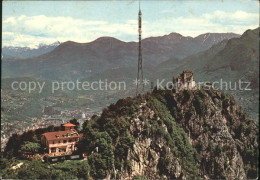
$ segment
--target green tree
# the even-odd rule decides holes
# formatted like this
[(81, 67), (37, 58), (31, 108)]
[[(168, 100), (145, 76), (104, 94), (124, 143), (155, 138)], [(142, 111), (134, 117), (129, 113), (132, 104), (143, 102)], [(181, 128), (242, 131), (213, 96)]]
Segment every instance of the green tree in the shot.
[(80, 125), (77, 119), (73, 118), (75, 119), (70, 120), (69, 122), (75, 125), (76, 125), (75, 128), (78, 132), (79, 128), (79, 124)]
[(21, 150), (23, 151), (30, 152), (32, 154), (37, 153), (38, 152), (40, 148), (40, 144), (38, 143), (36, 143), (27, 141), (21, 146)]
[(78, 178), (82, 178), (86, 180), (89, 179), (89, 165), (87, 161), (84, 161), (81, 165), (81, 167), (80, 165), (77, 171), (77, 176)]
[(18, 178), (21, 179), (51, 179), (51, 171), (47, 166), (47, 165), (39, 161), (28, 161), (19, 169), (18, 174)]

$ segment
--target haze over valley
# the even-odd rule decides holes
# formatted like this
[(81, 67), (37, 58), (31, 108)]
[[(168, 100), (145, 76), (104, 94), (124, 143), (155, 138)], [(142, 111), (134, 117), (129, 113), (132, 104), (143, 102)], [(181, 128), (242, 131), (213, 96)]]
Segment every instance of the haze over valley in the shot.
[[(45, 119), (63, 119), (56, 122), (59, 123), (67, 119), (76, 117), (81, 119), (82, 113), (87, 114), (89, 118), (94, 113), (98, 113), (105, 107), (121, 98), (135, 95), (135, 86), (132, 81), (136, 78), (137, 70), (137, 42), (124, 42), (111, 37), (102, 37), (90, 43), (78, 43), (70, 41), (55, 45), (44, 54), (37, 50), (29, 57), (25, 59), (26, 50), (16, 55), (16, 58), (2, 58), (2, 105), (1, 110), (4, 118), (2, 122), (5, 138), (9, 136), (14, 132), (22, 132), (26, 128), (35, 128), (39, 126), (47, 126), (49, 121), (45, 121)], [(144, 77), (148, 79), (149, 83), (146, 87), (146, 91), (150, 91), (150, 84), (152, 81), (156, 83), (156, 79), (165, 79), (171, 82), (172, 76), (177, 77), (179, 73), (186, 69), (193, 70), (196, 82), (210, 81), (210, 82), (222, 80), (235, 82), (240, 79), (251, 82), (252, 91), (227, 91), (235, 96), (237, 101), (246, 111), (251, 117), (258, 118), (258, 101), (257, 103), (259, 89), (258, 78), (259, 70), (258, 72), (259, 63), (257, 51), (258, 44), (257, 39), (259, 28), (258, 29), (246, 31), (242, 36), (231, 33), (209, 33), (200, 35), (194, 38), (189, 37), (185, 37), (177, 33), (173, 33), (164, 36), (147, 38), (143, 40)], [(86, 81), (90, 82), (102, 80), (113, 81), (125, 81), (128, 87), (126, 90), (104, 91), (99, 90), (79, 91), (59, 90), (53, 94), (51, 91), (51, 81), (76, 81), (77, 79), (83, 82)], [(27, 91), (13, 91), (10, 84), (14, 81), (35, 81), (46, 82), (46, 87), (40, 95), (37, 91), (33, 91), (30, 95)], [(11, 48), (9, 48), (8, 54), (14, 54)], [(66, 115), (62, 115), (64, 110)], [(19, 51), (15, 48), (14, 52)]]

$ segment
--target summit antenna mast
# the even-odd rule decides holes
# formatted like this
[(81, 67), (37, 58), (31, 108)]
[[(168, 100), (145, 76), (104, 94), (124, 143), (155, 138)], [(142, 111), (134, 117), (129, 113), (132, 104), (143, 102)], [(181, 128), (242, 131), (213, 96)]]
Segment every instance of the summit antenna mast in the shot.
[(142, 41), (141, 43), (142, 39), (142, 14), (140, 6), (140, 0), (139, 1), (139, 5), (138, 22), (138, 35), (139, 33), (138, 37), (139, 41), (138, 46), (138, 69), (137, 80), (136, 95), (140, 94), (139, 93), (139, 80), (142, 87), (142, 91), (144, 91), (143, 75), (142, 62)]

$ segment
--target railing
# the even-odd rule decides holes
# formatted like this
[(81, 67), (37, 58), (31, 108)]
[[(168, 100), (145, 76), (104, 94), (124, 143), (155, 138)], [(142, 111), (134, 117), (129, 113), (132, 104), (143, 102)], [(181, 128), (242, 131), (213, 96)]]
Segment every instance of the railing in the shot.
[(71, 142), (61, 143), (49, 144), (49, 147), (58, 147), (63, 146), (74, 145), (78, 142), (75, 141)]

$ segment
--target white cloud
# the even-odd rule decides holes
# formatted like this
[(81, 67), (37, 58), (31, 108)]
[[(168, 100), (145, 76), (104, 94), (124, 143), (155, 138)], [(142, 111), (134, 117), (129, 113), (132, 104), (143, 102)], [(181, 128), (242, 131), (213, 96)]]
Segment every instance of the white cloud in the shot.
[(76, 19), (69, 17), (49, 17), (44, 15), (28, 17), (23, 15), (18, 17), (10, 17), (6, 18), (3, 22), (3, 42), (4, 46), (8, 46), (12, 45), (17, 46), (28, 46), (33, 47), (41, 43), (51, 43), (58, 40), (63, 41), (71, 40), (79, 42), (88, 42), (96, 39), (101, 36), (112, 36), (122, 34), (136, 34), (135, 24), (130, 21), (126, 23), (120, 24), (109, 24), (105, 21), (89, 21), (80, 19)]
[(250, 24), (258, 22), (259, 18), (259, 14), (257, 13), (250, 13), (243, 11), (239, 10), (235, 12), (234, 13), (221, 11), (217, 10), (218, 11), (215, 11), (211, 14), (205, 14), (204, 13), (203, 18), (207, 19), (211, 21), (222, 23), (240, 24)]
[(259, 14), (255, 13), (248, 13), (244, 11), (237, 11), (233, 13), (229, 12), (219, 11), (215, 11), (210, 14), (209, 13), (198, 16), (179, 17), (163, 18), (157, 21), (151, 23), (144, 28), (144, 33), (145, 37), (161, 35), (168, 34), (172, 32), (176, 32), (186, 36), (196, 36), (203, 33), (212, 32), (222, 33), (231, 32), (241, 34), (248, 29), (253, 29), (259, 27)]
[[(126, 19), (126, 21), (121, 23), (109, 23), (105, 21), (97, 20), (87, 20), (61, 16), (53, 17), (43, 15), (35, 16), (28, 16), (22, 15), (18, 17), (8, 17), (3, 20), (3, 46), (27, 46), (34, 47), (41, 43), (52, 43), (58, 40), (62, 42), (69, 40), (80, 42), (88, 42), (96, 39), (102, 36), (110, 36), (127, 41), (137, 40), (137, 19)], [(173, 32), (177, 32), (186, 36), (196, 36), (203, 33), (210, 32), (228, 32), (241, 33), (250, 28), (255, 28), (259, 26), (259, 15), (256, 13), (250, 13), (243, 11), (237, 11), (233, 13), (221, 11), (213, 11), (215, 12), (204, 14), (197, 16), (180, 17), (169, 16), (149, 22), (144, 20), (143, 23), (143, 37), (160, 36)]]

